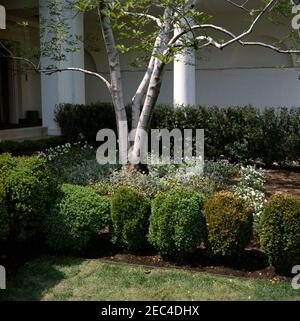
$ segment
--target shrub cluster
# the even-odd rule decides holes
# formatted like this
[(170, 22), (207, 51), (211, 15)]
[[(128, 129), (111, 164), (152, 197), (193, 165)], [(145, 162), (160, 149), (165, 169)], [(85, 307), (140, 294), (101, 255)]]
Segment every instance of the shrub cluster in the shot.
[(146, 238), (148, 231), (151, 208), (149, 199), (135, 189), (127, 187), (121, 187), (114, 192), (111, 203), (111, 212), (114, 237), (114, 242), (119, 245), (129, 250), (133, 250), (134, 251), (143, 249), (147, 243), (147, 238)]
[[(206, 108), (201, 106), (182, 108), (172, 108), (168, 106), (156, 106), (152, 120), (151, 128), (205, 129), (205, 152), (208, 157), (217, 157), (223, 155), (236, 161), (245, 161), (260, 159), (266, 163), (293, 161), (300, 159), (300, 109), (270, 108), (260, 111), (251, 106), (223, 108)], [(63, 135), (68, 139), (77, 140), (83, 137), (91, 143), (95, 143), (97, 132), (103, 128), (116, 129), (115, 119), (112, 105), (108, 103), (99, 103), (88, 105), (60, 105), (56, 112), (56, 120), (62, 130)]]
[(271, 197), (267, 203), (260, 222), (260, 240), (262, 248), (268, 256), (270, 262), (278, 271), (286, 273), (286, 272), (291, 273), (292, 266), (299, 264), (300, 260), (300, 200), (296, 199), (295, 197), (283, 194), (278, 194)]
[(76, 185), (64, 184), (61, 190), (61, 196), (57, 199), (56, 203), (51, 212), (46, 218), (45, 223), (45, 228), (47, 236), (47, 242), (50, 248), (56, 252), (73, 252), (82, 251), (86, 249), (92, 237), (109, 224), (110, 208), (110, 202), (104, 197), (99, 196), (92, 188), (79, 186)]
[(0, 242), (3, 241), (5, 241), (8, 235), (9, 231), (9, 219), (6, 205), (5, 196), (5, 191), (3, 186), (0, 182)]
[(189, 188), (179, 187), (157, 195), (153, 201), (152, 206), (152, 213), (150, 218), (149, 239), (150, 243), (163, 255), (169, 256), (179, 260), (182, 256), (191, 252), (197, 248), (205, 238), (206, 232), (206, 228), (204, 218), (202, 213), (202, 209), (204, 202), (204, 196)]
[(1, 175), (0, 180), (4, 190), (5, 196), (5, 203), (7, 207), (7, 211), (9, 216), (10, 236), (13, 240), (22, 241), (28, 241), (42, 233), (42, 223), (44, 219), (48, 214), (50, 209), (58, 194), (57, 183), (55, 179), (50, 172), (45, 162), (41, 159), (35, 156), (29, 157), (13, 157), (9, 154), (1, 154), (0, 161)]
[(252, 212), (249, 205), (241, 198), (230, 192), (223, 191), (215, 194), (205, 203), (205, 216), (207, 224), (208, 233), (207, 244), (208, 249), (211, 254), (219, 256), (228, 256), (237, 255), (249, 244), (252, 234), (252, 227), (253, 219)]

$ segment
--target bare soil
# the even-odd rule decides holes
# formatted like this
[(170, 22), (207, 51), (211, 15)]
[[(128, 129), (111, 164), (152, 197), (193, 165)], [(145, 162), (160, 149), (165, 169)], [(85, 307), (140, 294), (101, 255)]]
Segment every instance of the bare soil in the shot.
[(287, 193), (295, 196), (299, 198), (300, 198), (300, 172), (284, 170), (267, 170), (267, 176), (266, 191), (269, 196), (276, 193)]

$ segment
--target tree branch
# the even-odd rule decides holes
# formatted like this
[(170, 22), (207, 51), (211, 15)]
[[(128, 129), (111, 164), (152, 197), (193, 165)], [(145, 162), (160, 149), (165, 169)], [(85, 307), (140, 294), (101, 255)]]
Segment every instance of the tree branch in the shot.
[(46, 75), (50, 75), (58, 72), (71, 71), (80, 72), (97, 78), (104, 82), (104, 83), (110, 92), (111, 88), (111, 85), (107, 79), (98, 73), (87, 70), (82, 68), (72, 67), (67, 67), (63, 68), (46, 69), (42, 69), (38, 70), (38, 72), (48, 74)]
[(124, 14), (132, 16), (137, 16), (147, 18), (153, 21), (154, 21), (160, 28), (162, 24), (161, 23), (160, 19), (152, 15), (144, 13), (140, 13), (130, 12), (125, 11)]
[(231, 0), (224, 0), (226, 1), (234, 6), (247, 12), (248, 13), (252, 12), (244, 6), (250, 1), (248, 0), (245, 1), (241, 4), (239, 4)]
[[(255, 19), (247, 30), (239, 35), (236, 35), (230, 31), (222, 27), (211, 24), (205, 24), (192, 26), (191, 29), (195, 30), (199, 30), (212, 29), (220, 32), (225, 34), (231, 38), (230, 40), (221, 43), (208, 36), (199, 36), (194, 39), (200, 41), (206, 41), (206, 43), (199, 48), (202, 48), (211, 45), (221, 50), (230, 45), (236, 42), (243, 46), (259, 46), (271, 49), (279, 53), (288, 54), (300, 54), (300, 49), (282, 49), (273, 45), (257, 41), (246, 41), (240, 40), (252, 33), (256, 24), (268, 10), (271, 6), (275, 4), (277, 0), (272, 0), (268, 2), (268, 3), (260, 13)], [(169, 49), (164, 52), (165, 56), (170, 54), (170, 47), (178, 46), (176, 44), (179, 39), (191, 30), (183, 30), (182, 32), (172, 38), (169, 43)]]
[[(251, 34), (254, 28), (257, 23), (268, 10), (277, 0), (270, 0), (268, 3), (257, 16), (252, 23), (248, 29), (244, 32), (237, 36), (236, 36), (227, 42), (221, 44), (220, 42), (219, 46), (219, 49), (222, 49), (232, 43), (236, 42), (250, 34)], [(203, 29), (203, 26), (208, 26), (206, 25), (195, 25), (188, 29), (189, 30), (184, 30), (176, 35), (170, 40), (169, 45), (170, 46), (174, 45), (180, 38), (192, 30)], [(212, 25), (210, 26), (214, 26), (217, 30), (233, 35), (234, 34), (230, 32), (223, 28)]]

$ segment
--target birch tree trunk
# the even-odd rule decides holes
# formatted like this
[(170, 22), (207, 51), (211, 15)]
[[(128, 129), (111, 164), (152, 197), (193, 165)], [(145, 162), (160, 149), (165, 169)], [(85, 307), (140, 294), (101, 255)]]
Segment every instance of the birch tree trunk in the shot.
[[(170, 33), (173, 27), (168, 18), (173, 14), (173, 10), (171, 8), (167, 8), (164, 13), (164, 18), (160, 30), (160, 32), (156, 40), (153, 54), (146, 74), (140, 86), (142, 89), (141, 93), (145, 92), (145, 98), (142, 111), (139, 118), (136, 128), (134, 142), (130, 152), (131, 153), (130, 157), (136, 165), (134, 166), (138, 170), (145, 170), (145, 166), (139, 163), (140, 156), (140, 152), (147, 142), (144, 134), (149, 131), (152, 117), (154, 110), (161, 89), (163, 73), (166, 63), (155, 57), (155, 54), (162, 54), (167, 48), (170, 37)], [(150, 73), (151, 69), (153, 70), (150, 76)], [(146, 87), (146, 83), (148, 83), (147, 90)], [(141, 96), (137, 97), (141, 99)], [(139, 103), (141, 103), (140, 99)]]
[(106, 8), (106, 2), (102, 0), (98, 7), (98, 14), (100, 18), (102, 32), (107, 54), (109, 65), (111, 81), (111, 86), (110, 91), (114, 107), (117, 124), (118, 135), (119, 145), (119, 161), (123, 164), (127, 163), (128, 141), (128, 125), (125, 105), (124, 102), (123, 87), (121, 73), (121, 69), (119, 53), (114, 45), (116, 45), (114, 36), (110, 20), (103, 12)]

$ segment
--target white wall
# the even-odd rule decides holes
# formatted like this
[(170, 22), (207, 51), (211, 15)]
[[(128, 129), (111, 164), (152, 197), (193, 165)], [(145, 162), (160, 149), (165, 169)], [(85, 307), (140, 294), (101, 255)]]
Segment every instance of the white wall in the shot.
[[(197, 60), (196, 73), (196, 104), (211, 106), (247, 105), (252, 104), (260, 109), (266, 106), (285, 106), (289, 107), (300, 106), (300, 83), (298, 79), (300, 69), (295, 67), (292, 56), (276, 53), (266, 48), (254, 47), (245, 48), (235, 44), (221, 51), (214, 48), (200, 52), (201, 59)], [(130, 55), (121, 55), (123, 75), (123, 84), (126, 103), (129, 103), (144, 72), (133, 68), (129, 65)], [(108, 66), (103, 43), (98, 33), (99, 51), (90, 50), (86, 58), (86, 66), (92, 68), (109, 78)], [(284, 35), (286, 30), (279, 26), (275, 26), (264, 20), (258, 26), (254, 35), (248, 38), (272, 43)], [(100, 84), (99, 80), (88, 77), (86, 81), (86, 94), (87, 102), (104, 101), (111, 101), (110, 96), (104, 85)], [(173, 105), (173, 64), (167, 66), (158, 103)], [(245, 29), (249, 23), (240, 15), (235, 15), (232, 20), (232, 13), (222, 14), (213, 19), (220, 24), (237, 33)], [(99, 30), (94, 17), (88, 15), (85, 22), (86, 36), (92, 33), (95, 37), (95, 30)]]

